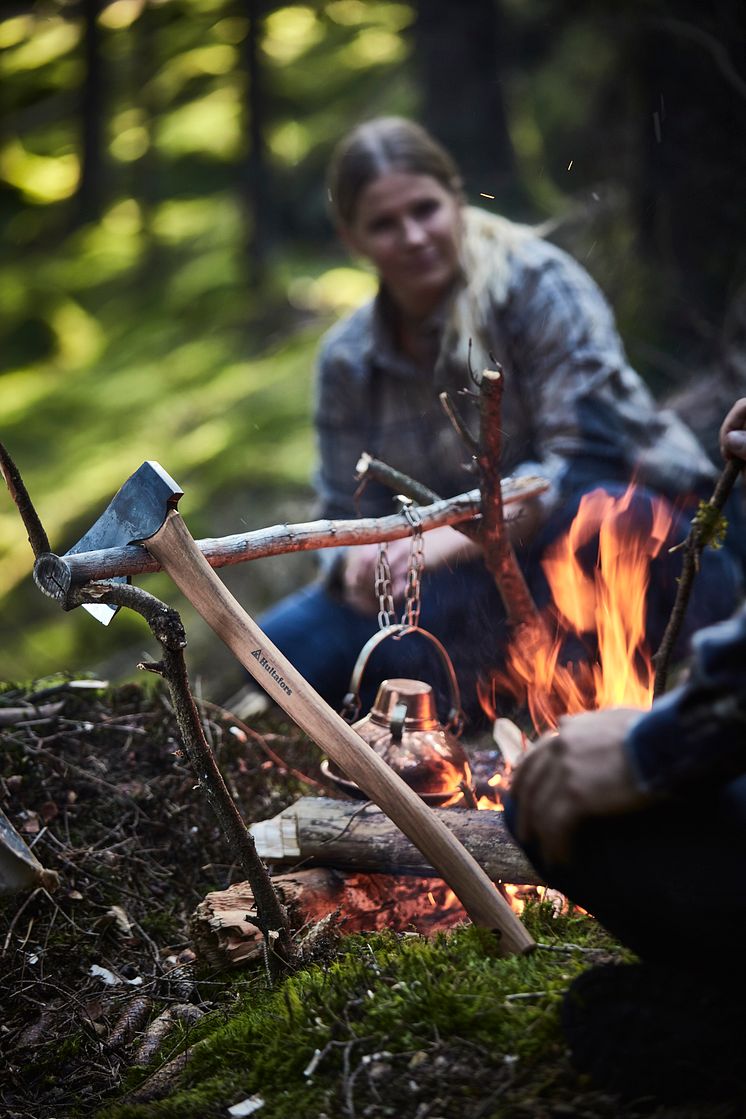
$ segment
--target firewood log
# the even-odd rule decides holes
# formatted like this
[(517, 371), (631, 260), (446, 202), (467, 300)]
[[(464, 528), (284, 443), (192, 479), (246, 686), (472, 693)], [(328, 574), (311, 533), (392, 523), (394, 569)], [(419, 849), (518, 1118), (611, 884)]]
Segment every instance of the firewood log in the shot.
[[(304, 797), (272, 819), (253, 824), (250, 829), (261, 859), (276, 864), (297, 864), (390, 874), (427, 876), (435, 873), (418, 850), (376, 806), (366, 803), (326, 798)], [(458, 808), (434, 808), (436, 812), (492, 879), (506, 883), (540, 885), (542, 880), (509, 835), (501, 812)]]
[[(451, 890), (439, 878), (415, 878), (381, 874), (345, 873), (327, 868), (314, 868), (276, 876), (273, 883), (289, 913), (291, 927), (300, 934), (331, 915), (338, 931), (345, 933), (391, 930), (397, 932), (412, 931), (425, 934), (436, 929), (445, 930), (467, 921), (466, 913)], [(247, 882), (239, 882), (225, 890), (208, 893), (191, 918), (191, 931), (195, 950), (200, 958), (213, 967), (238, 966), (260, 956), (263, 950), (263, 937), (251, 918), (256, 916), (255, 901)]]

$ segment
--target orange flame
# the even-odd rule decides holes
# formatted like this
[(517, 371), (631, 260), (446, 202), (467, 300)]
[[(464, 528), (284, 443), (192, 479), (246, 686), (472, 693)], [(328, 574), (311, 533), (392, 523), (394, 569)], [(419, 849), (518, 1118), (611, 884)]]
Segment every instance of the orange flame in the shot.
[[(545, 621), (553, 637), (547, 642), (538, 638), (528, 644), (524, 634), (509, 647), (505, 673), (500, 673), (493, 682), (493, 690), (504, 689), (526, 704), (537, 732), (556, 726), (560, 716), (597, 708), (622, 705), (647, 708), (652, 700), (653, 674), (651, 658), (645, 642), (646, 602), (650, 563), (661, 551), (671, 526), (671, 515), (664, 501), (653, 500), (653, 522), (648, 532), (630, 528), (626, 517), (635, 491), (632, 484), (621, 497), (612, 497), (600, 488), (584, 496), (568, 533), (549, 549), (542, 565), (552, 592), (553, 604)], [(570, 635), (593, 636), (598, 650), (593, 663), (562, 664), (560, 658), (564, 640)], [(585, 572), (578, 555), (598, 535), (598, 555), (592, 576)], [(482, 693), (482, 701), (493, 714), (495, 705)]]

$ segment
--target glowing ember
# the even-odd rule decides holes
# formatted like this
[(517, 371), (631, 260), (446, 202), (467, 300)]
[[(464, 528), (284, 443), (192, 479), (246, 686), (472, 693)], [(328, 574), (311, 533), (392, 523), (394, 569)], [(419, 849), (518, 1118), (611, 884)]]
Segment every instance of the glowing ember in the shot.
[[(529, 648), (525, 640), (513, 642), (508, 652), (506, 671), (497, 675), (488, 694), (482, 691), (482, 702), (494, 717), (495, 694), (503, 690), (526, 704), (537, 733), (556, 726), (560, 715), (617, 705), (645, 708), (651, 704), (654, 673), (645, 640), (646, 599), (651, 561), (661, 552), (672, 523), (664, 502), (653, 501), (653, 521), (649, 530), (631, 529), (627, 515), (635, 490), (631, 485), (622, 497), (612, 497), (600, 489), (584, 496), (569, 532), (551, 548), (542, 564), (554, 599), (547, 616), (547, 630), (555, 634), (549, 644), (537, 642)], [(567, 638), (576, 637), (586, 646), (590, 637), (596, 649), (594, 660), (565, 665), (560, 658)], [(598, 556), (591, 576), (584, 570), (579, 556), (598, 535)]]

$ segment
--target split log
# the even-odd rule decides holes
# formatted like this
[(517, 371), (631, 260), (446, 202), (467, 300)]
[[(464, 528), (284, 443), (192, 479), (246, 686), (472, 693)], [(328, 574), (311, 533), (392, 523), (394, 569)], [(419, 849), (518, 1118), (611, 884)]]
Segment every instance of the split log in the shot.
[[(266, 861), (391, 874), (427, 876), (436, 874), (422, 854), (374, 804), (305, 796), (272, 819), (256, 823), (250, 827), (259, 856)], [(541, 885), (542, 880), (509, 835), (500, 811), (437, 807), (434, 811), (493, 880), (514, 884)]]
[[(441, 879), (428, 877), (410, 878), (384, 874), (346, 873), (328, 868), (314, 868), (276, 876), (272, 882), (288, 911), (292, 927), (302, 931), (330, 917), (333, 929), (346, 934), (390, 930), (396, 932), (412, 931), (422, 934), (449, 929), (468, 920), (465, 910)], [(262, 956), (262, 938), (250, 916), (255, 910), (255, 900), (247, 882), (239, 882), (225, 890), (210, 892), (195, 910), (190, 922), (195, 951), (204, 961), (214, 967), (237, 966)]]

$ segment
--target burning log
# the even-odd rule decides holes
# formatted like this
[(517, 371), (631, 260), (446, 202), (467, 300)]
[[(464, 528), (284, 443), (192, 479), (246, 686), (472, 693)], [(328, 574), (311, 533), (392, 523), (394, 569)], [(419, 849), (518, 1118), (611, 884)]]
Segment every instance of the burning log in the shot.
[[(391, 930), (397, 932), (412, 931), (423, 933), (451, 928), (467, 919), (466, 912), (442, 880), (428, 877), (415, 879), (383, 874), (347, 873), (328, 868), (315, 868), (279, 875), (273, 879), (274, 886), (288, 910), (294, 929), (312, 928), (328, 918), (333, 934)], [(190, 919), (195, 952), (213, 967), (238, 966), (262, 955), (263, 948), (261, 935), (250, 915), (255, 912), (255, 900), (247, 882), (239, 882), (223, 891), (209, 892)]]
[[(272, 819), (256, 823), (250, 829), (260, 858), (273, 863), (290, 863), (387, 874), (428, 876), (436, 873), (419, 851), (376, 805), (328, 798), (304, 797)], [(542, 880), (509, 835), (501, 812), (458, 808), (432, 808), (482, 867), (491, 880), (519, 884), (541, 885)]]

